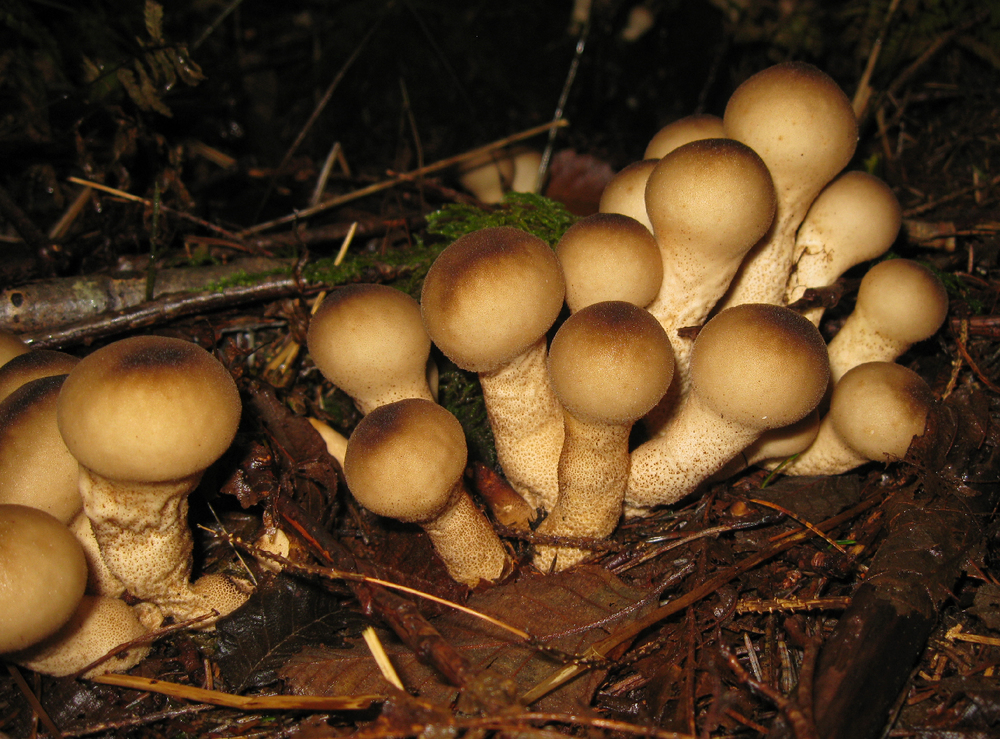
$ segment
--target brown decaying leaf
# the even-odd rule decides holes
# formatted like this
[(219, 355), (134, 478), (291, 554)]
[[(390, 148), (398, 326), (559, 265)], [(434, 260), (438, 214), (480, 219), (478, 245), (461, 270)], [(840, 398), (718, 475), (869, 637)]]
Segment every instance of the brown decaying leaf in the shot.
[[(645, 593), (627, 585), (602, 568), (585, 566), (554, 575), (530, 577), (471, 597), (469, 607), (527, 631), (548, 646), (572, 654), (585, 654), (589, 646), (607, 635), (624, 618), (631, 619), (648, 611), (656, 603), (645, 603), (631, 611), (630, 607), (642, 602)], [(556, 662), (525, 643), (515, 641), (508, 633), (471, 616), (451, 612), (433, 621), (444, 637), (476, 667), (515, 682), (522, 693), (557, 668)], [(322, 695), (344, 695), (386, 691), (388, 685), (377, 669), (372, 657), (359, 637), (351, 649), (310, 648), (302, 651), (279, 671), (287, 686), (296, 693)], [(381, 639), (406, 688), (417, 691), (424, 700), (449, 705), (457, 692), (390, 636), (383, 633)], [(595, 669), (534, 705), (539, 711), (577, 711), (588, 704), (606, 672)], [(611, 618), (618, 613), (628, 614), (620, 618)]]

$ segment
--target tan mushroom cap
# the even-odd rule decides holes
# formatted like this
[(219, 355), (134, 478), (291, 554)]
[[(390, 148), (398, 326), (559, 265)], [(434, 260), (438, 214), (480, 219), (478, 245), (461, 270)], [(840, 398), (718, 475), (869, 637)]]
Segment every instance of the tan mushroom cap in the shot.
[(661, 128), (650, 141), (645, 151), (643, 159), (660, 159), (681, 146), (690, 142), (703, 139), (722, 138), (726, 136), (722, 118), (709, 114), (696, 114), (681, 118)]
[(805, 416), (817, 406), (828, 385), (829, 371), (826, 349), (822, 338), (812, 323), (796, 312), (770, 304), (744, 304), (721, 312), (707, 323), (696, 338), (691, 359), (691, 375), (693, 388), (703, 403), (726, 421), (763, 430), (792, 424)]
[(0, 505), (0, 603), (4, 604), (0, 611), (0, 654), (23, 649), (52, 635), (70, 619), (83, 596), (87, 580), (87, 564), (82, 549), (67, 527), (49, 514), (30, 507), (18, 505)]
[(734, 91), (727, 104), (724, 116), (725, 135), (745, 143), (757, 152), (770, 170), (780, 202), (807, 198), (805, 209), (823, 186), (845, 167), (853, 155), (858, 139), (858, 126), (850, 101), (834, 80), (812, 65), (800, 62), (785, 62), (765, 69), (748, 78)]
[(542, 240), (516, 228), (498, 227), (479, 230), (461, 237), (443, 251), (426, 274), (421, 297), (421, 309), (427, 333), (444, 354), (464, 370), (489, 373), (524, 353), (543, 336), (559, 314), (565, 295), (565, 284), (561, 267), (552, 249)]
[(566, 280), (566, 304), (574, 312), (588, 305), (609, 300), (623, 300), (643, 308), (656, 297), (662, 281), (663, 269), (659, 247), (649, 230), (633, 218), (620, 214), (598, 213), (583, 218), (567, 230), (555, 247)]
[(631, 424), (650, 410), (665, 392), (670, 383), (674, 370), (673, 352), (665, 331), (648, 312), (628, 302), (608, 301), (586, 306), (566, 320), (554, 337), (549, 352), (548, 366), (554, 388), (564, 407), (578, 419), (604, 424)]
[(901, 225), (901, 207), (890, 187), (880, 179), (861, 171), (850, 171), (837, 177), (823, 189), (810, 208), (796, 236), (796, 268), (791, 277), (786, 298), (789, 303), (799, 299), (806, 289), (830, 285), (850, 267), (881, 256), (895, 241)]
[(203, 348), (184, 340), (154, 336), (140, 336), (114, 342), (85, 357), (66, 378), (58, 402), (58, 423), (67, 446), (82, 465), (106, 479), (151, 482), (177, 480), (201, 472), (222, 455), (235, 436), (241, 413), (241, 402), (234, 381), (224, 366)]
[(335, 385), (354, 398), (362, 412), (367, 413), (378, 405), (409, 397), (432, 398), (425, 376), (431, 341), (423, 325), (419, 304), (407, 294), (388, 286), (372, 284), (360, 284), (338, 288), (325, 298), (310, 322), (307, 339), (309, 352), (320, 371)]
[(948, 295), (943, 283), (930, 269), (914, 261), (903, 259), (890, 259), (873, 266), (861, 281), (855, 309), (830, 344), (829, 353), (833, 378), (836, 382), (852, 367), (868, 361), (891, 361), (907, 350), (912, 344), (929, 338), (940, 328), (948, 312)]
[(57, 426), (57, 401), (65, 375), (32, 380), (16, 390), (0, 403), (0, 503), (14, 503), (44, 510), (68, 526), (83, 507), (79, 490), (79, 465), (66, 446)]
[(12, 392), (26, 383), (36, 379), (69, 373), (80, 361), (77, 357), (61, 352), (49, 350), (35, 350), (13, 358), (0, 368), (0, 401), (9, 396)]
[(1, 367), (15, 357), (26, 353), (31, 350), (28, 345), (15, 334), (4, 329), (0, 329), (0, 367)]
[(659, 160), (653, 159), (646, 159), (631, 164), (622, 169), (607, 183), (600, 198), (599, 211), (603, 213), (618, 213), (632, 217), (652, 231), (652, 226), (646, 212), (645, 193), (646, 181)]
[(376, 514), (414, 523), (425, 523), (440, 515), (452, 500), (463, 474), (467, 459), (466, 441), (461, 425), (451, 413), (429, 400), (407, 399), (382, 406), (372, 411), (357, 425), (349, 440), (344, 462), (344, 472), (349, 489), (361, 505)]
[(869, 460), (886, 462), (904, 458), (913, 438), (923, 434), (928, 413), (935, 399), (927, 383), (912, 370), (891, 362), (872, 362), (858, 365), (845, 374), (834, 388), (829, 414), (829, 419), (837, 435), (851, 448)]

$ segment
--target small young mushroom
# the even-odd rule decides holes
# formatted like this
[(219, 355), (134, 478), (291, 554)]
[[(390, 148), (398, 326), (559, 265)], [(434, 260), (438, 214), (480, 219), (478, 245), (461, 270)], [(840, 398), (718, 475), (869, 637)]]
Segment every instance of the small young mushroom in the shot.
[(438, 404), (422, 399), (407, 399), (381, 406), (364, 417), (350, 437), (344, 463), (344, 473), (350, 491), (361, 505), (376, 514), (419, 525), (425, 530), (452, 578), (473, 588), (480, 580), (497, 581), (504, 575), (509, 566), (508, 554), (488, 521), (471, 500), (463, 485), (463, 475), (467, 458), (467, 449), (463, 430), (456, 418)]
[(388, 286), (373, 284), (357, 284), (336, 289), (325, 298), (310, 321), (307, 340), (310, 355), (324, 376), (354, 399), (359, 410), (364, 414), (383, 404), (410, 397), (433, 399), (427, 380), (427, 366), (431, 342), (423, 326), (419, 304), (407, 294)]
[[(628, 438), (633, 423), (642, 416), (665, 394), (673, 373), (673, 353), (665, 331), (648, 311), (626, 302), (611, 301), (592, 304), (573, 314), (560, 328), (552, 341), (548, 362), (552, 384), (564, 408), (565, 440), (559, 462), (559, 499), (539, 528), (538, 533), (558, 536), (604, 538), (610, 535), (620, 519), (629, 468)], [(541, 571), (567, 568), (583, 559), (588, 551), (571, 547), (539, 546), (534, 561)]]
[(444, 354), (463, 370), (478, 372), (499, 461), (509, 482), (534, 508), (554, 506), (558, 490), (557, 467), (563, 440), (563, 415), (546, 372), (546, 333), (560, 313), (565, 295), (565, 284), (560, 264), (552, 249), (542, 240), (516, 228), (500, 227), (479, 230), (461, 237), (443, 251), (427, 273), (422, 290), (421, 309), (428, 335)]
[[(145, 636), (149, 631), (140, 621), (134, 609), (122, 600), (106, 596), (84, 595), (79, 605), (67, 623), (50, 637), (24, 650), (6, 655), (7, 659), (36, 672), (58, 677), (75, 674), (117, 647)], [(125, 672), (139, 663), (148, 655), (150, 648), (148, 644), (131, 647), (81, 675), (87, 679), (110, 672)]]
[(830, 380), (826, 348), (820, 333), (805, 317), (786, 308), (765, 304), (745, 304), (720, 312), (703, 327), (694, 344), (691, 357), (691, 391), (660, 435), (634, 449), (624, 509), (629, 516), (645, 515), (653, 506), (677, 502), (768, 429), (790, 425), (807, 415), (820, 401)]
[(181, 620), (205, 615), (217, 607), (206, 598), (193, 590), (189, 581), (192, 564), (192, 535), (187, 525), (188, 495), (198, 484), (205, 469), (227, 450), (236, 433), (241, 411), (240, 397), (230, 374), (213, 356), (192, 342), (156, 336), (140, 336), (114, 342), (90, 354), (73, 369), (62, 386), (57, 405), (58, 426), (68, 448), (80, 464), (80, 488), (85, 510), (108, 568), (136, 597)]
[(481, 202), (491, 204), (501, 202), (506, 192), (534, 192), (539, 168), (541, 163), (541, 155), (537, 150), (522, 147), (507, 151), (494, 151), (475, 158), (462, 165), (459, 182)]
[(949, 297), (940, 279), (927, 267), (907, 259), (890, 259), (873, 266), (861, 281), (854, 310), (829, 345), (831, 377), (835, 384), (852, 366), (871, 361), (893, 361), (915, 343), (929, 338), (940, 328), (947, 314)]
[(875, 361), (857, 365), (847, 372), (834, 387), (828, 412), (812, 445), (793, 462), (780, 470), (785, 475), (833, 475), (848, 471), (869, 461), (889, 462), (904, 458), (914, 437), (924, 433), (927, 415), (935, 399), (927, 383), (916, 373), (896, 363)]
[(609, 300), (622, 300), (643, 308), (655, 298), (660, 288), (663, 271), (659, 247), (647, 228), (633, 218), (619, 214), (597, 213), (581, 219), (567, 230), (555, 247), (556, 254), (562, 266), (566, 284), (566, 303), (572, 313), (588, 305)]
[(87, 580), (87, 565), (81, 547), (65, 525), (49, 514), (31, 507), (13, 504), (0, 504), (0, 604), (0, 654), (22, 650), (53, 635), (73, 616), (83, 596)]
[(759, 154), (769, 169), (777, 195), (777, 210), (772, 230), (749, 253), (719, 309), (750, 302), (782, 304), (793, 263), (795, 234), (807, 211), (821, 189), (847, 165), (854, 153), (858, 137), (858, 125), (849, 99), (830, 77), (810, 64), (787, 62), (772, 66), (752, 76), (739, 86), (728, 101), (724, 115), (726, 135), (747, 144)]
[[(813, 203), (800, 227), (795, 240), (795, 267), (789, 279), (785, 300), (788, 305), (801, 298), (807, 289), (830, 286), (851, 267), (880, 256), (887, 251), (895, 240), (901, 225), (901, 208), (897, 199), (887, 184), (878, 178), (861, 171), (853, 171), (842, 174), (825, 187)], [(823, 314), (823, 307), (809, 309), (804, 314), (817, 326)]]
[[(729, 139), (703, 139), (683, 145), (662, 158), (649, 176), (645, 193), (646, 207), (662, 257), (663, 279), (657, 297), (647, 308), (665, 329), (674, 348), (677, 375), (676, 386), (667, 396), (673, 406), (686, 394), (691, 340), (680, 336), (678, 329), (702, 324), (718, 301), (725, 293), (744, 256), (768, 230), (775, 214), (775, 190), (766, 166), (759, 156), (745, 144)], [(657, 413), (647, 426), (653, 433), (664, 424), (663, 413)]]
[(647, 180), (658, 160), (648, 159), (632, 163), (621, 170), (607, 183), (601, 195), (599, 206), (599, 213), (616, 213), (632, 217), (652, 232), (652, 226), (647, 214), (644, 194)]
[(45, 377), (68, 374), (80, 360), (74, 356), (61, 352), (49, 350), (35, 350), (13, 358), (0, 368), (0, 402), (17, 389), (28, 382)]
[(643, 159), (660, 159), (675, 149), (687, 143), (702, 139), (725, 138), (726, 134), (722, 118), (709, 114), (696, 114), (683, 117), (661, 128), (650, 141), (645, 151)]

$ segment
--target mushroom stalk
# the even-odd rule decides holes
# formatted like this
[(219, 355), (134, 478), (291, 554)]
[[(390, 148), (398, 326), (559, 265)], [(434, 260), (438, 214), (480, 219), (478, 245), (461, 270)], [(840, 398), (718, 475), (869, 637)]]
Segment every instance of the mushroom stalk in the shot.
[[(472, 501), (460, 481), (453, 497), (453, 503), (436, 518), (421, 524), (454, 580), (474, 587), (481, 579), (499, 581), (510, 566), (508, 555), (489, 522)], [(470, 541), (482, 542), (474, 548), (469, 545)]]

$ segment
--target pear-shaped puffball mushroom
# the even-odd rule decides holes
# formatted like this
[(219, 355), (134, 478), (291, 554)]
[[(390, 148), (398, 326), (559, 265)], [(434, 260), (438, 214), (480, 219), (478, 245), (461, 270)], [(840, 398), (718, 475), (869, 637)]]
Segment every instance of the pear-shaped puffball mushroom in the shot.
[(15, 357), (0, 368), (0, 402), (21, 386), (33, 380), (48, 377), (68, 374), (80, 360), (74, 356), (57, 351), (45, 350), (36, 350)]
[(357, 284), (336, 289), (327, 296), (311, 319), (307, 339), (309, 353), (324, 376), (354, 399), (359, 410), (366, 414), (380, 405), (411, 397), (433, 399), (427, 380), (427, 365), (431, 342), (422, 323), (419, 304), (407, 294), (388, 286), (373, 284)]
[(1, 367), (15, 357), (30, 351), (29, 346), (22, 341), (17, 335), (4, 329), (0, 329), (0, 367)]
[(681, 146), (696, 140), (719, 138), (725, 138), (726, 134), (722, 118), (709, 114), (696, 114), (681, 118), (661, 128), (648, 144), (642, 159), (660, 159)]
[(725, 293), (744, 256), (770, 227), (775, 211), (775, 191), (766, 166), (759, 156), (744, 144), (728, 139), (704, 139), (683, 145), (662, 158), (649, 176), (645, 193), (646, 207), (663, 260), (663, 279), (658, 295), (647, 308), (665, 329), (674, 347), (678, 378), (678, 397), (683, 397), (687, 389), (687, 371), (691, 340), (679, 337), (678, 328), (702, 325), (716, 303)]
[[(862, 262), (877, 258), (886, 252), (895, 240), (901, 225), (901, 208), (897, 199), (887, 184), (878, 178), (859, 170), (842, 174), (825, 187), (813, 203), (798, 231), (795, 242), (795, 267), (786, 290), (786, 303), (790, 304), (800, 299), (808, 288), (818, 288), (831, 285), (848, 269)], [(823, 307), (809, 309), (804, 314), (817, 326), (823, 314)]]
[(466, 442), (461, 425), (447, 410), (428, 400), (407, 399), (382, 406), (369, 413), (356, 427), (349, 440), (344, 463), (344, 472), (349, 489), (360, 504), (375, 514), (419, 525), (424, 528), (453, 579), (472, 588), (481, 580), (495, 581), (501, 578), (509, 566), (507, 553), (488, 521), (465, 492), (462, 480), (467, 458)]
[(216, 605), (191, 589), (192, 537), (187, 524), (187, 495), (196, 487), (205, 469), (228, 448), (236, 433), (241, 413), (240, 397), (230, 374), (212, 355), (191, 342), (153, 335), (124, 339), (101, 348), (83, 359), (65, 379), (56, 409), (60, 431), (68, 448), (80, 463), (80, 488), (85, 510), (108, 568), (137, 598), (151, 603), (182, 621), (210, 613)]
[[(553, 386), (565, 410), (565, 440), (559, 462), (559, 499), (539, 528), (539, 533), (558, 536), (604, 538), (610, 535), (620, 519), (629, 466), (628, 439), (632, 424), (649, 410), (667, 390), (673, 373), (673, 355), (667, 335), (655, 319), (646, 311), (627, 302), (613, 301), (592, 304), (571, 315), (555, 334), (549, 354), (549, 370)], [(534, 563), (543, 571), (567, 568), (583, 559), (588, 551), (570, 547), (539, 546)]]
[(619, 214), (597, 213), (581, 219), (567, 230), (555, 247), (566, 280), (566, 303), (572, 313), (594, 303), (620, 299), (642, 308), (652, 301), (659, 291), (663, 272), (659, 247), (649, 230), (633, 218)]
[(656, 505), (673, 503), (685, 496), (768, 429), (790, 425), (816, 408), (830, 380), (826, 348), (817, 328), (800, 314), (783, 307), (764, 304), (745, 304), (719, 313), (706, 324), (695, 341), (691, 358), (691, 392), (660, 435), (634, 449), (626, 497), (626, 515), (643, 515)]
[(506, 192), (534, 192), (542, 155), (538, 151), (528, 148), (516, 148), (510, 151), (495, 151), (475, 158), (462, 165), (459, 182), (481, 202), (491, 204), (501, 202)]
[(854, 153), (858, 137), (857, 121), (849, 99), (830, 77), (813, 66), (798, 62), (787, 62), (770, 67), (752, 76), (738, 87), (729, 100), (724, 115), (726, 135), (747, 144), (759, 154), (769, 169), (777, 195), (777, 210), (772, 230), (748, 255), (720, 309), (747, 302), (782, 303), (793, 263), (795, 234), (807, 211), (821, 189), (847, 165)]
[(792, 463), (781, 470), (784, 475), (833, 475), (848, 471), (869, 461), (889, 462), (904, 458), (914, 437), (923, 434), (928, 413), (935, 399), (927, 383), (913, 371), (891, 362), (870, 362), (856, 366), (846, 373), (834, 387), (829, 410), (812, 445)]
[[(78, 607), (68, 622), (51, 637), (27, 649), (6, 656), (13, 662), (39, 673), (60, 677), (75, 674), (121, 645), (138, 639), (149, 633), (140, 621), (134, 609), (119, 599), (103, 596), (84, 595)], [(135, 666), (147, 656), (150, 648), (148, 644), (131, 647), (124, 652), (109, 659), (81, 675), (87, 679), (110, 672), (124, 672)]]
[(829, 346), (831, 377), (835, 384), (852, 366), (871, 361), (893, 361), (915, 343), (929, 338), (940, 328), (947, 314), (948, 296), (943, 283), (931, 270), (911, 260), (891, 259), (873, 266), (861, 281), (855, 308)]
[(80, 545), (64, 524), (46, 512), (20, 505), (0, 505), (0, 604), (0, 654), (21, 650), (39, 642), (57, 632), (72, 616), (83, 597), (87, 579), (87, 565)]
[(617, 173), (604, 188), (599, 203), (599, 213), (616, 213), (632, 217), (652, 231), (652, 226), (646, 212), (645, 195), (646, 182), (657, 162), (654, 158), (632, 163)]
[(67, 448), (58, 429), (56, 411), (58, 397), (65, 375), (32, 380), (16, 390), (0, 403), (0, 503), (15, 503), (47, 511), (67, 526), (83, 508), (79, 490), (79, 465)]
[(559, 314), (566, 294), (562, 269), (552, 249), (542, 240), (514, 227), (485, 228), (461, 237), (441, 253), (428, 272), (422, 289), (421, 310), (428, 334), (441, 351), (462, 369), (478, 372), (500, 463), (512, 487), (534, 507), (551, 508), (557, 498), (557, 464), (563, 440), (563, 416), (546, 371), (546, 333)]

